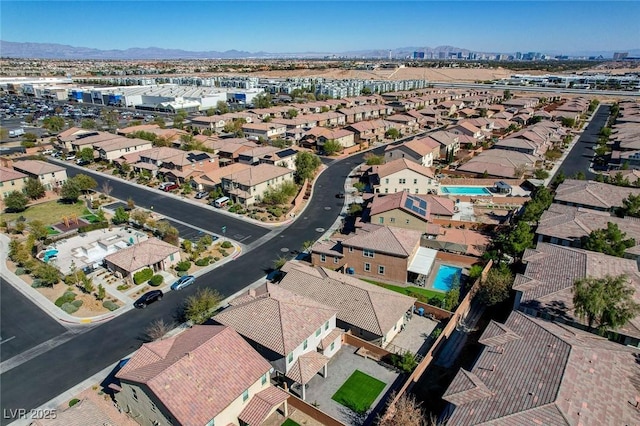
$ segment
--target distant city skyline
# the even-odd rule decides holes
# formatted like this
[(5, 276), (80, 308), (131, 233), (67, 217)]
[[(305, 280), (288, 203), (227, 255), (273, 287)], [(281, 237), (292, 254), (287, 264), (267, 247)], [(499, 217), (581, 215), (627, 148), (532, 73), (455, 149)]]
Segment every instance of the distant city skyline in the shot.
[(503, 53), (531, 51), (570, 54), (599, 51), (620, 51), (639, 48), (640, 2), (614, 1), (500, 1), (496, 2), (474, 1), (433, 2), (429, 1), (299, 1), (295, 2), (263, 1), (254, 2), (230, 1), (177, 2), (173, 1), (55, 1), (2, 1), (1, 38), (6, 41), (61, 44), (100, 49), (120, 49), (154, 47), (195, 51), (225, 50), (263, 51), (277, 53), (329, 52), (334, 53), (375, 49), (415, 48), (449, 45), (474, 51)]

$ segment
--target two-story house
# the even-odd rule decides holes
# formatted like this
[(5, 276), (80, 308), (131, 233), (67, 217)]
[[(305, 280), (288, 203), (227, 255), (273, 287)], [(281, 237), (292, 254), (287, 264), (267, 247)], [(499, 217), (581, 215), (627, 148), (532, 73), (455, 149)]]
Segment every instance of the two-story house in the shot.
[(437, 132), (430, 133), (427, 137), (436, 141), (440, 146), (440, 158), (445, 159), (449, 161), (453, 160), (460, 148), (460, 141), (458, 135), (447, 131), (435, 131)]
[(282, 124), (267, 122), (258, 122), (254, 123), (246, 123), (242, 125), (242, 130), (247, 138), (256, 140), (260, 139), (267, 140), (282, 138), (284, 138), (287, 129), (286, 125)]
[(260, 164), (222, 177), (222, 187), (225, 193), (236, 202), (246, 206), (250, 205), (261, 199), (265, 192), (269, 189), (275, 188), (286, 182), (292, 182), (294, 178), (294, 171), (290, 169), (269, 164)]
[(216, 322), (231, 327), (246, 339), (274, 368), (279, 374), (301, 385), (301, 398), (305, 399), (305, 386), (321, 369), (323, 377), (327, 375), (327, 365), (331, 357), (341, 348), (342, 330), (336, 328), (336, 309), (290, 291), (278, 285), (267, 283), (264, 286), (251, 290), (230, 302), (230, 306), (219, 313), (213, 318)]
[(271, 385), (270, 374), (271, 365), (257, 352), (232, 328), (218, 325), (198, 325), (167, 339), (144, 344), (115, 375), (117, 381), (111, 385), (118, 407), (143, 426), (198, 425), (207, 426), (222, 425), (260, 425), (279, 408), (287, 415), (288, 393)]
[(387, 127), (386, 123), (382, 120), (373, 120), (371, 121), (357, 122), (346, 127), (346, 129), (355, 133), (355, 143), (370, 143), (383, 140), (384, 138)]
[(410, 141), (395, 145), (388, 145), (385, 149), (385, 161), (388, 162), (401, 158), (405, 158), (410, 160), (425, 167), (430, 167), (433, 165), (433, 161), (439, 158), (440, 146), (437, 142), (429, 138), (419, 138)]
[(9, 194), (14, 191), (23, 192), (23, 190), (27, 181), (28, 177), (26, 174), (10, 168), (4, 167), (0, 167), (0, 198), (3, 199)]
[(56, 164), (49, 163), (45, 161), (35, 160), (23, 160), (14, 162), (13, 165), (14, 170), (23, 173), (32, 178), (38, 180), (42, 183), (46, 190), (52, 190), (61, 187), (67, 179), (67, 174), (65, 168)]
[(120, 157), (128, 154), (151, 149), (153, 146), (152, 142), (146, 140), (134, 138), (120, 137), (117, 139), (112, 139), (92, 144), (93, 148), (97, 151), (100, 158), (104, 160), (112, 161)]
[(370, 183), (375, 193), (387, 194), (405, 191), (416, 194), (425, 194), (433, 192), (437, 192), (438, 184), (431, 168), (425, 167), (417, 163), (406, 158), (399, 158), (383, 165), (371, 166), (367, 173)]
[(451, 219), (457, 211), (454, 201), (448, 198), (436, 196), (430, 194), (412, 195), (405, 191), (393, 194), (385, 195), (377, 194), (371, 201), (366, 213), (363, 218), (367, 217), (372, 224), (387, 225), (407, 229), (413, 229), (424, 233), (434, 218)]

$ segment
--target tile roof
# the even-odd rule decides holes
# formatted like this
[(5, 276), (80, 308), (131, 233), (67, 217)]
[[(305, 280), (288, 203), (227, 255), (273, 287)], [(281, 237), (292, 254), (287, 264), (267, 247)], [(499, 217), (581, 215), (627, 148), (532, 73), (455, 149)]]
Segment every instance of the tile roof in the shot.
[(292, 174), (292, 170), (287, 168), (264, 163), (256, 166), (252, 166), (246, 169), (237, 172), (233, 172), (228, 175), (223, 175), (223, 179), (229, 180), (241, 185), (250, 186), (254, 186), (275, 178)]
[[(400, 209), (428, 221), (431, 214), (446, 216), (453, 216), (455, 213), (455, 204), (453, 200), (445, 197), (440, 197), (429, 194), (410, 194), (405, 191), (387, 195), (377, 194), (373, 199), (370, 206), (370, 216), (396, 209)], [(424, 215), (408, 207), (407, 199), (418, 199), (426, 201), (427, 205), (426, 211)]]
[(318, 349), (322, 351), (328, 348), (334, 342), (344, 334), (344, 330), (343, 330), (339, 328), (335, 328), (328, 334), (322, 339), (318, 346)]
[(13, 163), (14, 169), (31, 175), (36, 175), (40, 176), (49, 173), (53, 173), (66, 170), (65, 168), (56, 164), (49, 163), (45, 161), (35, 160), (23, 160), (21, 161), (17, 161)]
[(554, 203), (541, 215), (536, 232), (538, 235), (542, 235), (552, 238), (554, 237), (559, 239), (572, 241), (578, 243), (582, 237), (588, 236), (594, 230), (601, 229), (605, 229), (609, 222), (616, 224), (622, 231), (626, 233), (626, 237), (636, 240), (636, 246), (627, 249), (628, 253), (640, 249), (640, 219), (631, 217), (621, 218), (613, 216), (606, 212), (592, 210), (585, 208)]
[(95, 143), (93, 146), (96, 149), (102, 150), (106, 152), (111, 152), (133, 147), (147, 145), (152, 146), (151, 142), (146, 140), (135, 138), (119, 137), (119, 138), (107, 140), (102, 142)]
[(403, 143), (399, 145), (388, 145), (385, 149), (385, 151), (390, 151), (392, 150), (405, 148), (413, 152), (417, 155), (421, 157), (433, 153), (435, 149), (439, 149), (439, 144), (432, 139), (428, 138), (423, 138), (419, 139), (414, 139), (410, 141)]
[(14, 180), (25, 178), (29, 177), (25, 174), (13, 169), (5, 167), (0, 167), (0, 181), (3, 182), (8, 182)]
[(146, 384), (180, 424), (186, 425), (205, 424), (219, 413), (270, 370), (271, 365), (263, 358), (239, 335), (229, 327), (210, 325), (198, 325), (172, 338), (143, 345), (116, 375), (119, 380)]
[(217, 185), (221, 184), (223, 177), (237, 173), (241, 172), (250, 168), (251, 166), (247, 164), (239, 163), (233, 163), (229, 165), (207, 172), (200, 176), (195, 178), (196, 182), (201, 183), (205, 183), (211, 185)]
[(295, 262), (288, 262), (283, 269), (287, 272), (285, 276), (279, 285), (286, 289), (337, 309), (337, 319), (377, 335), (382, 336), (389, 332), (398, 321), (413, 305), (415, 299), (381, 287), (367, 283), (351, 276), (342, 274), (326, 268), (316, 268)]
[(640, 424), (640, 412), (635, 405), (639, 398), (640, 366), (637, 361), (640, 350), (620, 345), (586, 332), (528, 316), (514, 310), (510, 315), (501, 334), (498, 326), (489, 328), (486, 333), (512, 335), (503, 341), (487, 342), (470, 372), (460, 369), (442, 398), (454, 404), (447, 422), (450, 426), (483, 424), (506, 425), (569, 425)]
[(587, 207), (592, 207), (608, 209), (622, 206), (622, 201), (632, 194), (636, 196), (640, 195), (640, 188), (622, 187), (594, 181), (576, 180), (568, 179), (559, 185), (556, 191), (555, 200)]
[(300, 384), (307, 384), (328, 362), (330, 359), (318, 352), (312, 351), (299, 356), (295, 363), (291, 366), (290, 370), (286, 373), (286, 377), (291, 379)]
[(286, 391), (274, 386), (269, 386), (268, 388), (261, 391), (254, 395), (247, 405), (238, 416), (238, 419), (245, 424), (251, 426), (257, 426), (262, 425), (273, 409), (279, 406), (287, 400), (290, 396)]
[(386, 177), (407, 169), (415, 172), (423, 176), (434, 178), (434, 174), (432, 169), (416, 163), (405, 158), (400, 158), (381, 165), (371, 167), (371, 173), (376, 174), (381, 178)]
[(280, 355), (285, 356), (302, 344), (304, 340), (310, 336), (337, 313), (336, 309), (273, 284), (267, 283), (265, 289), (255, 296), (247, 295), (241, 296), (244, 303), (235, 303), (215, 316), (214, 320), (222, 324), (232, 327), (243, 336), (271, 350)]
[(422, 232), (415, 230), (401, 228), (389, 226), (372, 227), (368, 230), (362, 230), (352, 236), (345, 238), (342, 243), (344, 247), (352, 247), (362, 249), (368, 249), (377, 252), (402, 257), (409, 257), (419, 245)]
[(146, 266), (152, 265), (163, 260), (172, 254), (179, 253), (179, 248), (153, 237), (144, 241), (118, 251), (105, 257), (105, 260), (128, 272), (135, 271)]
[[(640, 274), (636, 260), (615, 257), (595, 252), (574, 248), (539, 242), (535, 249), (528, 249), (524, 252), (523, 261), (527, 264), (525, 272), (517, 275), (513, 288), (523, 293), (520, 302), (522, 306), (536, 309), (573, 322), (584, 323), (574, 312), (572, 287), (575, 281), (584, 277), (602, 278), (610, 276), (626, 275), (630, 283), (636, 290), (635, 298), (640, 303)], [(640, 338), (640, 315), (632, 320), (618, 331), (624, 334)]]

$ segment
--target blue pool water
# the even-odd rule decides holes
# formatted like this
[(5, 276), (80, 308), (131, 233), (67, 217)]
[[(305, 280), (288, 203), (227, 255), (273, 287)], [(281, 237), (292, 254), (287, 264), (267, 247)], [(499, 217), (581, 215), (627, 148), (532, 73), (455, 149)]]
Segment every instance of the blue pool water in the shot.
[(485, 187), (469, 186), (442, 186), (441, 189), (442, 194), (447, 195), (464, 195), (489, 196), (493, 194)]
[(58, 252), (58, 250), (54, 249), (49, 249), (45, 251), (43, 260), (46, 264), (51, 257), (57, 256)]
[(445, 292), (451, 289), (455, 275), (456, 277), (457, 275), (459, 283), (462, 270), (462, 268), (445, 265), (440, 265), (432, 287), (436, 290), (444, 291)]

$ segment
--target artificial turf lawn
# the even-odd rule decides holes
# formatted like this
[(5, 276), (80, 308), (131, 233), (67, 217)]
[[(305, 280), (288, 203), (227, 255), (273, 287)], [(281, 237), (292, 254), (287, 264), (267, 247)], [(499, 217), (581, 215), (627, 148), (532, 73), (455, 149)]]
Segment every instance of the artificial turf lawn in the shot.
[(412, 293), (419, 295), (424, 296), (427, 301), (432, 298), (438, 298), (439, 300), (443, 300), (446, 294), (443, 292), (431, 290), (420, 287), (414, 286), (409, 286), (405, 287), (388, 284), (365, 279), (364, 281), (366, 281), (372, 284), (377, 285), (402, 294), (409, 295)]
[(301, 426), (298, 423), (290, 419), (286, 419), (282, 424), (281, 426)]
[(77, 217), (81, 216), (85, 209), (84, 204), (81, 200), (74, 204), (66, 204), (56, 201), (51, 201), (29, 206), (24, 211), (17, 213), (3, 213), (3, 220), (9, 222), (15, 220), (21, 216), (23, 216), (27, 221), (36, 220), (42, 221), (44, 225), (49, 225), (61, 222), (63, 217), (74, 215)]
[(385, 388), (385, 383), (370, 376), (358, 370), (356, 370), (344, 383), (332, 397), (333, 400), (359, 414), (364, 413), (367, 411), (380, 393)]

